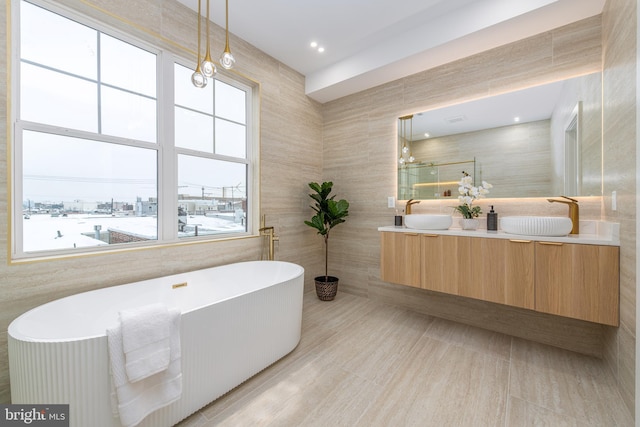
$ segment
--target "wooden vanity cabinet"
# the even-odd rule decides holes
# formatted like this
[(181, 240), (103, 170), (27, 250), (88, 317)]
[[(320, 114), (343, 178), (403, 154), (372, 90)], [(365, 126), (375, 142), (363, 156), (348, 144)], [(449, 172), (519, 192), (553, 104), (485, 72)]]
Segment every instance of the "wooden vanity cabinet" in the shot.
[(507, 305), (530, 309), (534, 309), (535, 302), (534, 281), (534, 253), (535, 247), (532, 241), (483, 238), (471, 238), (471, 251), (472, 255), (470, 262), (473, 280), (461, 285), (459, 295)]
[(384, 281), (416, 287), (420, 287), (420, 238), (417, 233), (409, 233), (381, 232), (381, 277)]
[(526, 308), (534, 309), (534, 246), (532, 242), (528, 242), (440, 235), (408, 233), (383, 232), (381, 244), (381, 278), (386, 281), (444, 293)]
[(615, 326), (619, 325), (619, 248), (614, 246), (560, 243), (552, 242), (441, 235), (418, 233), (381, 232), (381, 277), (384, 281), (523, 308), (551, 314)]
[(424, 289), (525, 308), (533, 309), (535, 304), (534, 291), (534, 244), (529, 241), (519, 241), (422, 234), (421, 239), (421, 284)]
[(612, 246), (587, 245), (547, 242), (536, 242), (536, 267), (535, 276), (536, 302), (535, 307), (537, 311), (610, 325), (619, 326), (619, 248)]
[(421, 263), (421, 287), (429, 290), (458, 295), (460, 285), (471, 282), (471, 267), (469, 263), (471, 256), (471, 238), (439, 235), (422, 234), (420, 237), (421, 241), (421, 249), (420, 253)]

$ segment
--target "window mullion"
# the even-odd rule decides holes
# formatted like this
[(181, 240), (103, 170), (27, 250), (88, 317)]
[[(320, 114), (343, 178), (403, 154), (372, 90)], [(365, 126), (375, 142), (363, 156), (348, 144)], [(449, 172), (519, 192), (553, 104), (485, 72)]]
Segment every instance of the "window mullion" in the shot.
[[(11, 219), (11, 249), (13, 254), (22, 253), (23, 249), (23, 214), (22, 202), (23, 198), (22, 187), (22, 180), (16, 178), (22, 176), (21, 133), (19, 130), (20, 110), (20, 87), (21, 75), (20, 71), (21, 57), (21, 42), (20, 25), (10, 25), (11, 32), (10, 37), (14, 42), (11, 48), (10, 74), (12, 83), (11, 92), (14, 96), (9, 96), (11, 109), (7, 113), (10, 120), (12, 136), (14, 141), (10, 151), (12, 158), (7, 160), (13, 178), (9, 196), (12, 206)], [(19, 23), (21, 18), (20, 11), (19, 2), (15, 0), (8, 5), (11, 12), (11, 23)]]
[(97, 93), (97, 102), (98, 100), (97, 109), (97, 118), (98, 122), (97, 124), (98, 134), (102, 134), (102, 87), (101, 64), (101, 39), (100, 32), (96, 30), (97, 48), (98, 51), (96, 55), (97, 66), (96, 70), (97, 74), (97, 83), (96, 87)]
[(172, 241), (178, 239), (177, 218), (178, 205), (177, 164), (177, 156), (175, 150), (175, 122), (174, 105), (175, 101), (174, 88), (174, 62), (172, 56), (168, 54), (160, 54), (159, 59), (158, 93), (159, 117), (158, 124), (159, 130), (158, 134), (159, 154), (158, 162), (159, 206), (158, 221), (159, 241)]
[[(21, 179), (14, 179), (12, 188), (14, 201), (13, 206), (13, 237), (12, 241), (14, 253), (23, 253), (23, 223), (24, 219), (23, 212), (23, 203), (17, 201), (23, 201), (24, 199)], [(23, 176), (23, 171), (22, 164), (23, 164), (21, 147), (22, 131), (18, 123), (14, 128), (14, 137), (16, 141), (13, 152), (13, 170), (14, 176)]]

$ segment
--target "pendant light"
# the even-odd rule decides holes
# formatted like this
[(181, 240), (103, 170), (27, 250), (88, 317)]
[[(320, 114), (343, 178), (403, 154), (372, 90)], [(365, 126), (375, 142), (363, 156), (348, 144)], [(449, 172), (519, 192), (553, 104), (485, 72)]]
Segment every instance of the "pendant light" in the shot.
[[(402, 142), (402, 147), (400, 151), (399, 162), (402, 165), (415, 162), (415, 158), (412, 154), (411, 140), (412, 134), (412, 121), (413, 115), (408, 115), (399, 118), (400, 122), (400, 139)], [(410, 130), (407, 133), (407, 121), (409, 121)]]
[(400, 127), (399, 138), (402, 145), (400, 152), (399, 160), (398, 160), (400, 165), (404, 165), (406, 160), (405, 157), (406, 153), (408, 152), (408, 148), (406, 144), (406, 140), (405, 133), (406, 133), (405, 126), (405, 122), (401, 117), (400, 120)]
[(205, 77), (210, 78), (216, 74), (217, 70), (215, 65), (211, 57), (210, 50), (210, 34), (209, 30), (210, 20), (209, 14), (210, 12), (210, 0), (207, 0), (206, 5), (207, 9), (206, 14), (206, 52), (205, 57), (202, 63), (202, 72)]
[(398, 161), (400, 165), (404, 165), (405, 163), (405, 153), (409, 152), (408, 151), (408, 148), (406, 144), (405, 131), (405, 122), (403, 118), (399, 118), (399, 142), (401, 142), (402, 146), (400, 150), (399, 160)]
[(207, 79), (201, 70), (200, 59), (200, 46), (201, 39), (200, 35), (201, 29), (201, 0), (198, 0), (198, 20), (197, 29), (198, 33), (197, 54), (197, 64), (195, 72), (192, 75), (191, 80), (194, 86), (198, 88), (204, 88), (207, 84)]
[(232, 54), (229, 47), (229, 36), (228, 13), (228, 0), (226, 0), (226, 8), (225, 12), (226, 16), (226, 42), (225, 49), (220, 58), (220, 64), (226, 69), (232, 69), (235, 63), (235, 59)]
[(410, 127), (408, 135), (409, 141), (409, 155), (408, 162), (412, 164), (415, 160), (415, 158), (412, 153), (412, 140), (413, 130), (412, 132), (413, 115), (409, 115), (409, 125)]

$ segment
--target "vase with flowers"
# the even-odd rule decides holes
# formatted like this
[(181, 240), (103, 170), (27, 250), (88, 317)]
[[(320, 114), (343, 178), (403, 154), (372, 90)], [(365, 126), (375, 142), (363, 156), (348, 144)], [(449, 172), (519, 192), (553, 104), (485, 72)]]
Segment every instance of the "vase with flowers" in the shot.
[(473, 202), (489, 193), (489, 189), (493, 187), (493, 186), (485, 181), (483, 181), (481, 186), (473, 186), (473, 178), (467, 173), (463, 171), (463, 175), (459, 183), (459, 194), (458, 199), (461, 204), (453, 208), (462, 215), (461, 226), (463, 230), (476, 230), (479, 224), (478, 217), (482, 212), (480, 206), (472, 206)]

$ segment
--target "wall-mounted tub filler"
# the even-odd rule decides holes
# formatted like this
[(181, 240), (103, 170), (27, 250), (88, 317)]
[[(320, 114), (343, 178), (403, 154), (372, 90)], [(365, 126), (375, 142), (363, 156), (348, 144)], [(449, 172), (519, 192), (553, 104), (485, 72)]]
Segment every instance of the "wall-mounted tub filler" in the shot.
[(279, 237), (275, 235), (275, 230), (273, 226), (265, 226), (265, 216), (263, 215), (261, 219), (261, 225), (259, 231), (261, 234), (261, 236), (267, 236), (268, 240), (268, 260), (274, 261), (275, 251), (275, 247), (274, 242), (279, 241)]

